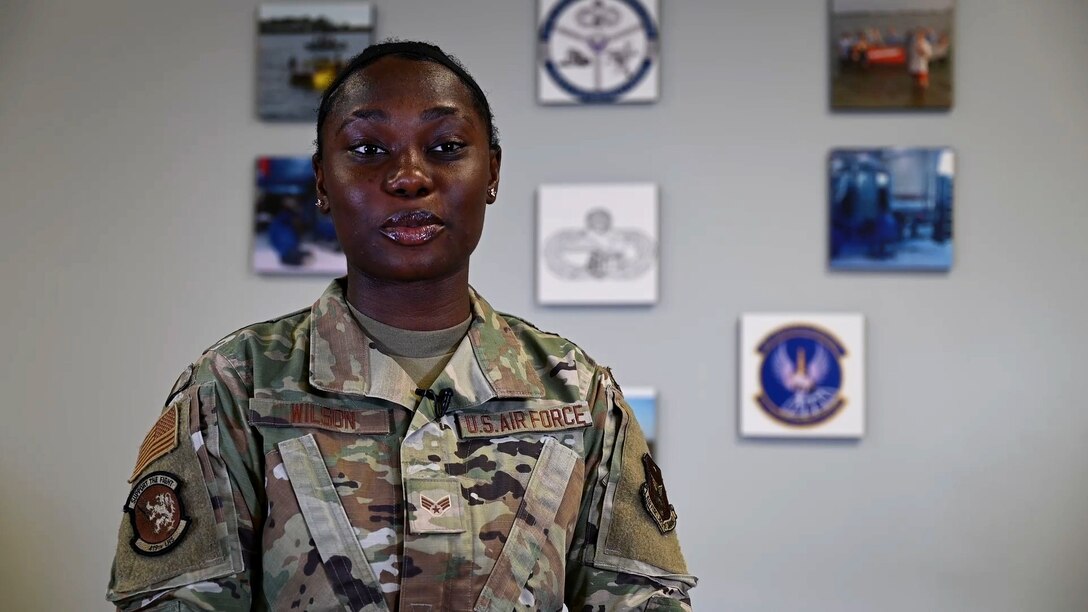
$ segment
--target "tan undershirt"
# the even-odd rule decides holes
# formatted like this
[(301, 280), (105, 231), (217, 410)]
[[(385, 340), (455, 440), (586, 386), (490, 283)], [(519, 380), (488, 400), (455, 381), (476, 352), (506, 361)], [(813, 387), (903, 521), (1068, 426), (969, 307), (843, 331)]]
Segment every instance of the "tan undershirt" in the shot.
[(461, 340), (466, 334), (471, 322), (471, 315), (458, 325), (445, 329), (429, 331), (406, 330), (388, 325), (368, 317), (349, 304), (350, 310), (369, 338), (374, 344), (376, 349), (389, 356), (399, 364), (420, 389), (429, 389), (454, 353)]

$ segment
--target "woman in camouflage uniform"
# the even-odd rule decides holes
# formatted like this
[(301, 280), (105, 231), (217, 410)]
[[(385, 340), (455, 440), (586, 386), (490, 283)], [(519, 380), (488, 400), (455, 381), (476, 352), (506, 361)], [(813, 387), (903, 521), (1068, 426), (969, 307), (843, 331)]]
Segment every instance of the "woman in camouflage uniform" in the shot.
[(676, 517), (638, 425), (610, 373), (569, 341), (493, 309), (468, 284), (469, 257), (480, 239), (486, 206), (497, 198), (501, 153), (489, 104), (478, 85), (457, 62), (431, 44), (396, 42), (372, 46), (355, 58), (325, 93), (319, 113), (314, 163), (321, 211), (331, 215), (348, 261), (348, 276), (333, 282), (312, 307), (239, 330), (215, 344), (182, 374), (140, 450), (127, 497), (108, 596), (122, 610), (426, 610), (689, 609), (690, 576), (674, 532)]

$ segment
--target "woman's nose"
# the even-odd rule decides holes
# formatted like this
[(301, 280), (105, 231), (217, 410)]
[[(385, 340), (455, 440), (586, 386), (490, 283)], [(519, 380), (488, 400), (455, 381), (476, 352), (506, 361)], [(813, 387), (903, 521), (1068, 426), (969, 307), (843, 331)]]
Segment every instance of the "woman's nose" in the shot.
[(395, 157), (391, 168), (384, 182), (384, 187), (386, 191), (398, 197), (411, 198), (423, 197), (429, 194), (433, 187), (432, 179), (421, 153), (416, 151), (405, 151)]

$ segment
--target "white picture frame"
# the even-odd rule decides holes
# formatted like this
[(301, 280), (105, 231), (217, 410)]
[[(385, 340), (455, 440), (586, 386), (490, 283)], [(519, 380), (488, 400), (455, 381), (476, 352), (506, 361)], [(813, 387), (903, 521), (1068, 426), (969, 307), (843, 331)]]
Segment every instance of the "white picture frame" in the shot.
[(660, 49), (659, 0), (539, 0), (537, 30), (538, 62), (538, 97), (541, 104), (603, 104), (655, 102), (659, 96), (659, 57)]
[(863, 315), (854, 313), (821, 314), (817, 313), (745, 313), (740, 318), (740, 366), (739, 431), (743, 437), (806, 438), (861, 438), (865, 432), (865, 325)]
[(537, 212), (536, 276), (538, 302), (543, 305), (648, 305), (656, 303), (658, 298), (658, 188), (650, 183), (626, 184), (556, 184), (539, 186)]

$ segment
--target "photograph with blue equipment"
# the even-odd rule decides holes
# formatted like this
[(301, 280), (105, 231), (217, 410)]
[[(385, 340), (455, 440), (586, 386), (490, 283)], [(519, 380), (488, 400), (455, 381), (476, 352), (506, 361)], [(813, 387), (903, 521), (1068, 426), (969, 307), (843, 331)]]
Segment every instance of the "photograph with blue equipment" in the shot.
[(834, 270), (890, 271), (894, 270), (943, 272), (951, 269), (953, 258), (953, 236), (954, 152), (949, 148), (909, 148), (892, 147), (875, 149), (835, 149), (829, 156), (829, 208), (830, 212), (829, 265)]
[(256, 164), (256, 195), (253, 254), (253, 270), (261, 274), (312, 274), (336, 276), (346, 273), (346, 261), (336, 235), (331, 218), (316, 207), (316, 182), (310, 156), (294, 157), (259, 157)]
[(657, 431), (657, 393), (655, 389), (647, 387), (629, 387), (624, 394), (624, 399), (632, 411), (643, 432), (651, 455), (655, 454)]

